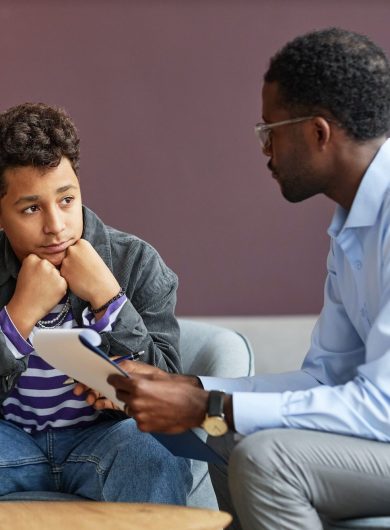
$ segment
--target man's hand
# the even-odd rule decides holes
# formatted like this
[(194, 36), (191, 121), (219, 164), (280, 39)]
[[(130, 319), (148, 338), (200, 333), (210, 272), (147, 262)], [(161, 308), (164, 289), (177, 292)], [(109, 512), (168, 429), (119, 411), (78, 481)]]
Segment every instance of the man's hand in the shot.
[(45, 259), (40, 258), (34, 254), (30, 254), (23, 261), (17, 280), (15, 291), (13, 297), (7, 305), (7, 310), (9, 315), (17, 329), (24, 338), (28, 337), (36, 322), (48, 314), (66, 294), (67, 288), (67, 283), (55, 266)]
[(98, 308), (103, 305), (120, 291), (120, 286), (110, 270), (99, 255), (88, 241), (81, 239), (67, 249), (67, 253), (62, 262), (60, 272), (67, 282), (72, 292), (80, 298), (88, 302), (94, 308)]
[(84, 393), (86, 394), (85, 399), (88, 404), (93, 407), (97, 410), (111, 409), (112, 410), (119, 410), (123, 411), (123, 408), (119, 407), (110, 400), (108, 399), (102, 394), (97, 391), (92, 389), (85, 385), (81, 383), (77, 383), (73, 391), (75, 395), (79, 396)]
[[(152, 379), (157, 380), (168, 380), (174, 376), (158, 368), (139, 361), (134, 361), (126, 360), (118, 364), (123, 370), (130, 374), (134, 374), (135, 373), (147, 375)], [(110, 409), (118, 410), (119, 408), (113, 403), (97, 391), (81, 383), (77, 383), (74, 389), (74, 394), (78, 396), (87, 393), (85, 398), (88, 404), (92, 406), (97, 410)], [(120, 358), (120, 356), (112, 357), (113, 360)]]
[(208, 392), (194, 385), (193, 377), (168, 375), (168, 377), (156, 377), (156, 373), (146, 374), (141, 374), (133, 372), (129, 379), (119, 375), (110, 375), (107, 381), (116, 388), (117, 397), (126, 404), (124, 409), (128, 415), (134, 417), (140, 430), (146, 432), (152, 431), (156, 432), (177, 433), (199, 426), (203, 421), (207, 410)]

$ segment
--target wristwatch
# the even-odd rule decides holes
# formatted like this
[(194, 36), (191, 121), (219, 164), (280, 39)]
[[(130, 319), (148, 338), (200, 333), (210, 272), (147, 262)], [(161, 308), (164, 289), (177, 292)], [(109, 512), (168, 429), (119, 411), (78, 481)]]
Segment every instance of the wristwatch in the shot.
[(201, 426), (209, 435), (214, 436), (222, 436), (228, 431), (228, 427), (227, 423), (225, 419), (224, 410), (224, 399), (225, 393), (221, 391), (210, 391), (208, 401), (208, 409), (204, 420)]

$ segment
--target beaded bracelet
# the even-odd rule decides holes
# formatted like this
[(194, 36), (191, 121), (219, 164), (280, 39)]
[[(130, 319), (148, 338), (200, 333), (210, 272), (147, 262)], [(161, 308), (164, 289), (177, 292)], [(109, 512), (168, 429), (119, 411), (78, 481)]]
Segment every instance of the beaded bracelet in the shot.
[(103, 305), (100, 307), (96, 309), (93, 309), (89, 304), (89, 310), (94, 314), (96, 314), (102, 311), (107, 309), (114, 301), (118, 300), (121, 296), (125, 294), (125, 292), (123, 288), (121, 288), (119, 292), (119, 293), (109, 300)]

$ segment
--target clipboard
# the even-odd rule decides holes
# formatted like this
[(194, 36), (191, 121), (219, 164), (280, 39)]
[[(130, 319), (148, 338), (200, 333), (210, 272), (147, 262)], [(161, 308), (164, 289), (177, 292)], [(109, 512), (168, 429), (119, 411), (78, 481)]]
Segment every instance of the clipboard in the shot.
[[(94, 330), (79, 328), (72, 329), (41, 329), (36, 331), (33, 338), (33, 345), (35, 350), (45, 361), (65, 374), (97, 390), (122, 409), (124, 403), (117, 399), (114, 387), (107, 383), (108, 375), (118, 373), (128, 378), (130, 376), (98, 347), (101, 343), (101, 336)], [(218, 464), (226, 464), (226, 460), (216, 452), (192, 430), (188, 430), (182, 433), (176, 434), (150, 433), (155, 439), (169, 450), (173, 455)]]
[(116, 397), (115, 389), (107, 382), (107, 377), (112, 374), (118, 373), (126, 377), (129, 375), (115, 363), (98, 347), (101, 343), (101, 336), (95, 330), (73, 328), (75, 329), (64, 329), (36, 330), (33, 339), (33, 345), (38, 354), (49, 364), (71, 377), (100, 392), (123, 410), (123, 402)]
[(227, 465), (227, 461), (210, 446), (197, 435), (195, 431), (191, 430), (188, 430), (182, 433), (176, 434), (151, 433), (156, 439), (170, 451), (173, 455), (196, 460), (205, 461), (210, 463)]

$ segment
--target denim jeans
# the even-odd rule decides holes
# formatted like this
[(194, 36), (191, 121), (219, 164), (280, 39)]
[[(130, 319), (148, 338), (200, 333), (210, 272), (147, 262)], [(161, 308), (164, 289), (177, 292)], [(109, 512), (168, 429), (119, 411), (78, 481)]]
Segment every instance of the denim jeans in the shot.
[(60, 491), (99, 501), (124, 502), (148, 502), (184, 505), (192, 484), (192, 478), (189, 461), (174, 456), (150, 435), (139, 431), (133, 419), (103, 421), (86, 428), (56, 429), (30, 434), (9, 422), (0, 419), (0, 495), (21, 491)]

